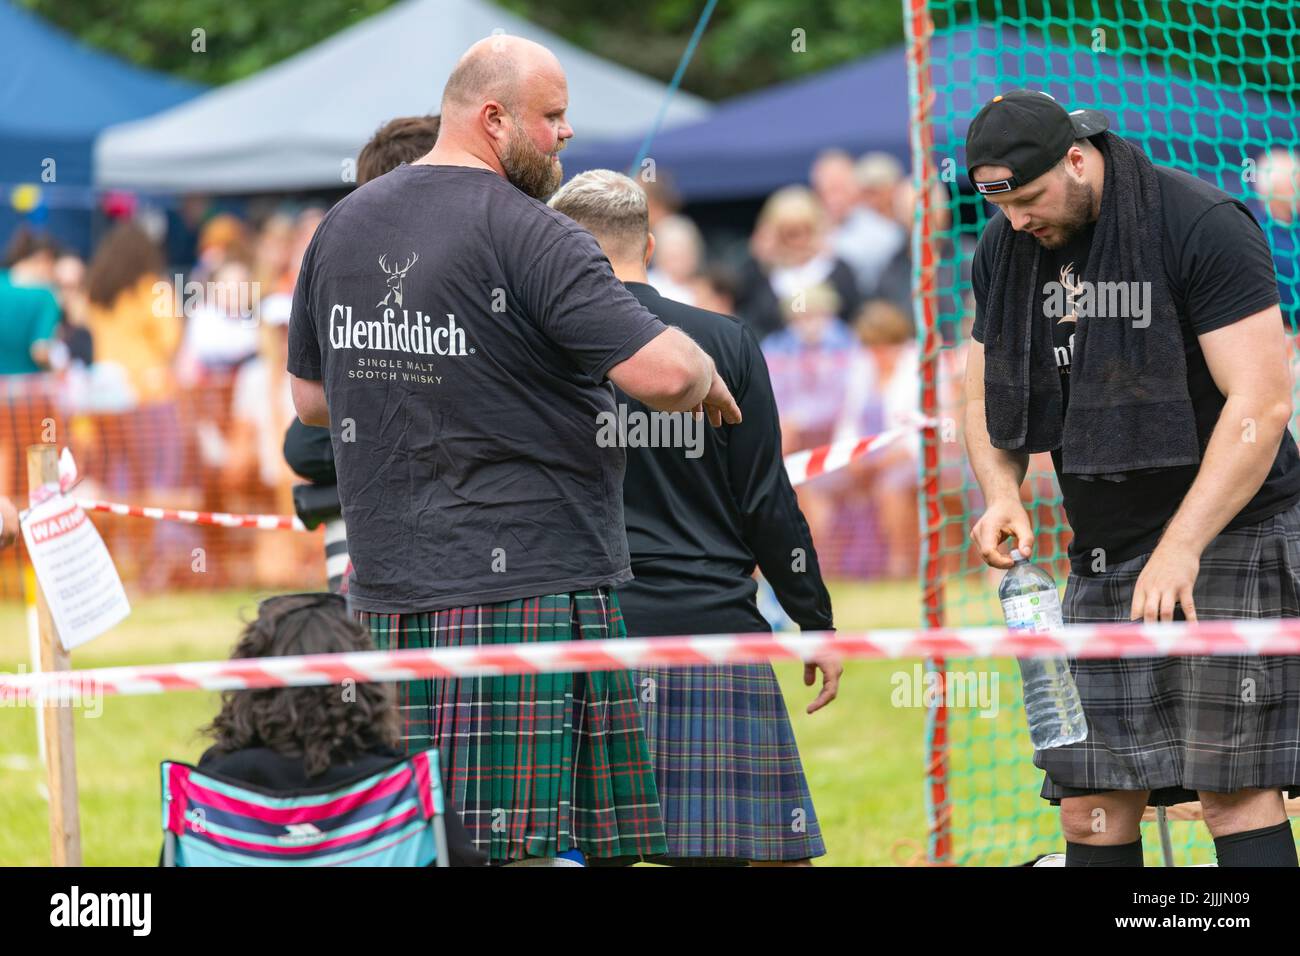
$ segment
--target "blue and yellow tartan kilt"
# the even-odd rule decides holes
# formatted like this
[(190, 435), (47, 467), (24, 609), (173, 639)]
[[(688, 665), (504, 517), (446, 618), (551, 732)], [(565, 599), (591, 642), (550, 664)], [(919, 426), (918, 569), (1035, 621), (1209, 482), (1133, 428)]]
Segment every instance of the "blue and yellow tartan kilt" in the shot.
[(793, 861), (823, 856), (826, 851), (781, 688), (769, 663), (662, 669), (638, 669), (631, 671), (652, 758), (668, 841), (668, 857), (682, 862)]
[[(476, 847), (496, 862), (551, 856), (575, 848), (592, 858), (645, 857), (664, 853), (666, 847), (656, 786), (629, 676), (625, 671), (581, 673), (546, 673), (480, 678), (415, 680), (396, 684), (403, 746), (408, 754), (438, 746), (448, 798), (460, 815)], [(393, 614), (357, 612), (379, 650), (625, 638), (626, 632), (615, 596), (605, 588), (422, 613)]]

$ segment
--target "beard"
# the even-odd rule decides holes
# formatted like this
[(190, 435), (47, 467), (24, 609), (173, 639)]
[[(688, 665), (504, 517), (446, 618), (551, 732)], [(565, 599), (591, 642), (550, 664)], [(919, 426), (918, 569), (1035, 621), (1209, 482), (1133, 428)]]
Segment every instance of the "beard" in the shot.
[[(501, 160), (507, 180), (518, 189), (536, 200), (544, 202), (557, 190), (563, 179), (562, 165), (551, 157), (555, 154), (538, 151), (516, 125), (508, 141)], [(557, 144), (557, 152), (564, 147)]]
[(1056, 249), (1065, 246), (1089, 224), (1093, 221), (1093, 211), (1095, 203), (1095, 191), (1088, 182), (1078, 182), (1067, 178), (1064, 213), (1059, 221), (1051, 225), (1053, 232), (1050, 236), (1039, 240), (1040, 245), (1047, 249)]

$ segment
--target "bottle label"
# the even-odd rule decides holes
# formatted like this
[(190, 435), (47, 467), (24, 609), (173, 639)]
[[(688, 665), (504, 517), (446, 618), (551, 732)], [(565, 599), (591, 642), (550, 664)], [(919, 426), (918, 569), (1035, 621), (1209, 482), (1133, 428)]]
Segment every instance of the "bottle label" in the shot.
[(1007, 627), (1013, 630), (1046, 631), (1062, 627), (1063, 619), (1058, 592), (1054, 590), (1044, 590), (1004, 599), (1002, 603)]

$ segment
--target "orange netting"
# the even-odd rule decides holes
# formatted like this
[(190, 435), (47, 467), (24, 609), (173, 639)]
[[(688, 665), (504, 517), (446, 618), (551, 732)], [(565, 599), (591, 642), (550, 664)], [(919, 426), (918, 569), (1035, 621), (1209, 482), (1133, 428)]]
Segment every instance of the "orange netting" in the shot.
[[(44, 442), (71, 449), (83, 479), (74, 494), (130, 504), (212, 511), (293, 514), (291, 488), (297, 481), (277, 453), (273, 459), (264, 449), (280, 447), (273, 434), (259, 434), (260, 429), (279, 427), (273, 415), (257, 425), (236, 420), (231, 412), (234, 373), (209, 374), (196, 386), (176, 391), (171, 400), (122, 409), (101, 409), (76, 376), (54, 374), (0, 377), (0, 491), (22, 505), (27, 501), (26, 447)], [(92, 516), (127, 586), (139, 591), (237, 587), (315, 590), (326, 586), (322, 534), (190, 525), (97, 513)], [(0, 553), (0, 599), (16, 599), (22, 596), (22, 566), (26, 559), (21, 548)]]

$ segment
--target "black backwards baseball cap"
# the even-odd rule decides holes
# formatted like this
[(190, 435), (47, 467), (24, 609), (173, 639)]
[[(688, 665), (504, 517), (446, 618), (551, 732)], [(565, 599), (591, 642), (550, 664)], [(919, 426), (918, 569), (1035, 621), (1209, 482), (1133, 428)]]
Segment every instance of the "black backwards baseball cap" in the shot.
[(968, 172), (981, 165), (1005, 166), (1013, 172), (1011, 178), (978, 184), (971, 176), (971, 182), (980, 193), (989, 194), (1008, 192), (1026, 184), (1049, 170), (1061, 160), (1075, 140), (1093, 136), (1108, 130), (1108, 119), (1099, 111), (1081, 109), (1069, 112), (1047, 93), (1019, 88), (996, 96), (981, 109), (969, 126), (966, 143)]

